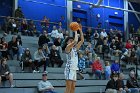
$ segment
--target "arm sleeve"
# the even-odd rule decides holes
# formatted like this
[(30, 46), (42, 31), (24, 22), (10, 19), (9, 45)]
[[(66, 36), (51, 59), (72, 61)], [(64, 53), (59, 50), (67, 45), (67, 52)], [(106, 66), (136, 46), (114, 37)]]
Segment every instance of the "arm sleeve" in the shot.
[(40, 92), (46, 90), (46, 86), (44, 89), (42, 86), (40, 81), (38, 84), (38, 89)]

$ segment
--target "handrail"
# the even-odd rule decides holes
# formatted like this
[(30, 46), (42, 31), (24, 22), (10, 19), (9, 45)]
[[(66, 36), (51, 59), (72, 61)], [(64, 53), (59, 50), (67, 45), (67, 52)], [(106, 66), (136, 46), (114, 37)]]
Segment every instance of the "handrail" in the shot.
[[(14, 17), (10, 17), (8, 18), (15, 19), (20, 19), (21, 20), (26, 18), (18, 18)], [(41, 20), (37, 20), (29, 19), (25, 19), (28, 20), (32, 20), (36, 22), (41, 22)], [(54, 22), (49, 22), (47, 23), (54, 24), (58, 25), (60, 23)], [(7, 16), (0, 16), (0, 18), (5, 18), (9, 16)]]

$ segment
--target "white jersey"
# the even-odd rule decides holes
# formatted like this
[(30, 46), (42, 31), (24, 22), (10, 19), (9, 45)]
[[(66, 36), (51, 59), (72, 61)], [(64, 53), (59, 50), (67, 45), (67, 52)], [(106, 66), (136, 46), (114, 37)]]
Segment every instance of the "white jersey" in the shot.
[(72, 48), (70, 53), (67, 54), (67, 58), (66, 69), (77, 70), (78, 70), (78, 58), (77, 49), (76, 48)]

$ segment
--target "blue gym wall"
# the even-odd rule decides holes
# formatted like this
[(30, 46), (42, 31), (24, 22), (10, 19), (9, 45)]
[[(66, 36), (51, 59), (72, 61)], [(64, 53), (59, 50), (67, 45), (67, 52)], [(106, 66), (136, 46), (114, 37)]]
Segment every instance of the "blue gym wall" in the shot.
[[(40, 20), (42, 19), (45, 14), (49, 19), (50, 17), (50, 21), (55, 22), (57, 22), (62, 14), (66, 19), (66, 0), (19, 0), (18, 4), (20, 5), (26, 18), (28, 18)], [(100, 21), (102, 24), (102, 28), (110, 29), (111, 28), (115, 29), (115, 27), (114, 26), (110, 26), (109, 23), (110, 22), (114, 23), (123, 24), (124, 20), (110, 18), (109, 15), (123, 17), (123, 11), (121, 11), (105, 8), (96, 8), (90, 9), (88, 5), (83, 4), (74, 2), (73, 7), (76, 10), (73, 12), (74, 20), (78, 17), (82, 18), (82, 24), (85, 26), (97, 27), (97, 25)], [(12, 12), (13, 12), (12, 8), (13, 4), (13, 0), (0, 0), (0, 16), (12, 16)], [(105, 5), (109, 5), (115, 7), (119, 7), (123, 8), (123, 0), (113, 0), (113, 2), (110, 1), (112, 0), (103, 0), (102, 4)], [(129, 25), (132, 24), (134, 24), (135, 30), (140, 26), (140, 24), (133, 13), (129, 13)], [(140, 9), (139, 4), (133, 3), (132, 4), (135, 9), (135, 10), (140, 12)], [(83, 1), (95, 3), (99, 0), (85, 0)], [(100, 14), (101, 16), (101, 17), (97, 22), (96, 17), (97, 14)], [(117, 27), (117, 29), (124, 30), (124, 26), (120, 27)], [(77, 8), (77, 5), (81, 5), (81, 9)], [(0, 17), (0, 23), (4, 22), (3, 21), (2, 17), (1, 19)], [(36, 1), (40, 3), (30, 2), (28, 1)], [(81, 11), (78, 11), (77, 13), (77, 9), (80, 10), (82, 10), (82, 14), (80, 13)], [(47, 4), (56, 4), (56, 6), (50, 5)], [(118, 15), (113, 14), (116, 12), (118, 12)], [(41, 4), (42, 2), (46, 4)], [(64, 6), (65, 7), (60, 7), (60, 6)], [(109, 20), (108, 21), (108, 22), (105, 21)], [(111, 2), (108, 2), (109, 1)], [(130, 7), (129, 8), (130, 10)], [(39, 25), (39, 22), (38, 23)]]
[[(128, 23), (130, 24), (128, 25), (133, 24), (135, 29), (136, 32), (138, 28), (140, 25), (140, 21), (139, 23), (134, 13), (128, 13), (129, 15), (128, 19), (129, 17)], [(135, 11), (139, 11), (140, 13), (140, 4), (132, 3), (131, 3), (133, 6), (135, 10)], [(129, 5), (129, 9), (132, 9), (130, 7)], [(140, 19), (140, 15), (138, 15), (139, 17)]]
[[(0, 16), (12, 16), (13, 8), (12, 9), (13, 5), (13, 0), (0, 0)], [(0, 23), (4, 22), (3, 21), (3, 18), (0, 17)]]
[[(43, 16), (48, 16), (46, 17), (51, 19), (49, 20), (52, 22), (58, 22), (61, 16), (64, 16), (66, 19), (66, 0), (17, 0), (19, 1), (18, 4), (22, 9), (23, 12), (26, 18), (37, 20), (42, 20), (43, 18)], [(38, 24), (39, 26), (39, 21)]]
[[(88, 23), (83, 22), (81, 22), (85, 24), (82, 24), (86, 26), (97, 27), (98, 23), (102, 23), (102, 28), (108, 29), (112, 28), (113, 29), (117, 29), (123, 31), (124, 29), (124, 24), (123, 26), (124, 22), (123, 16), (124, 12), (122, 11), (117, 10), (106, 8), (94, 8), (90, 9), (89, 6), (89, 5), (82, 4), (77, 2), (74, 2), (73, 8), (78, 9), (85, 11), (87, 11), (87, 15), (85, 16), (81, 16), (83, 17), (87, 17), (87, 18), (86, 22)], [(110, 5), (108, 6), (123, 8), (124, 4), (123, 6), (123, 0), (113, 0), (112, 3), (111, 0), (107, 0), (103, 0), (102, 5)], [(96, 4), (98, 0), (82, 0), (86, 2), (91, 2), (95, 4)], [(99, 14), (100, 14), (100, 19), (99, 17), (98, 21), (96, 15)], [(82, 8), (78, 8), (77, 5), (80, 5), (81, 7)], [(115, 12), (118, 12), (117, 16), (116, 14), (115, 16)], [(73, 15), (75, 18), (75, 16), (79, 16), (80, 14), (78, 15)], [(114, 26), (114, 24), (116, 25), (117, 23), (117, 26)], [(107, 2), (109, 1), (110, 1), (111, 2)], [(82, 21), (84, 21), (83, 19)], [(109, 17), (110, 16), (112, 17)]]

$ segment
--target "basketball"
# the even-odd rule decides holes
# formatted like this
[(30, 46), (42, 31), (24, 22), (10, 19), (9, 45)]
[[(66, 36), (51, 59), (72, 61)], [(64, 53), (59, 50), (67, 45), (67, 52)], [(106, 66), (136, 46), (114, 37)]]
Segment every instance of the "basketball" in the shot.
[(79, 30), (79, 24), (76, 22), (71, 22), (69, 27), (71, 27), (69, 28), (73, 31), (75, 31)]

